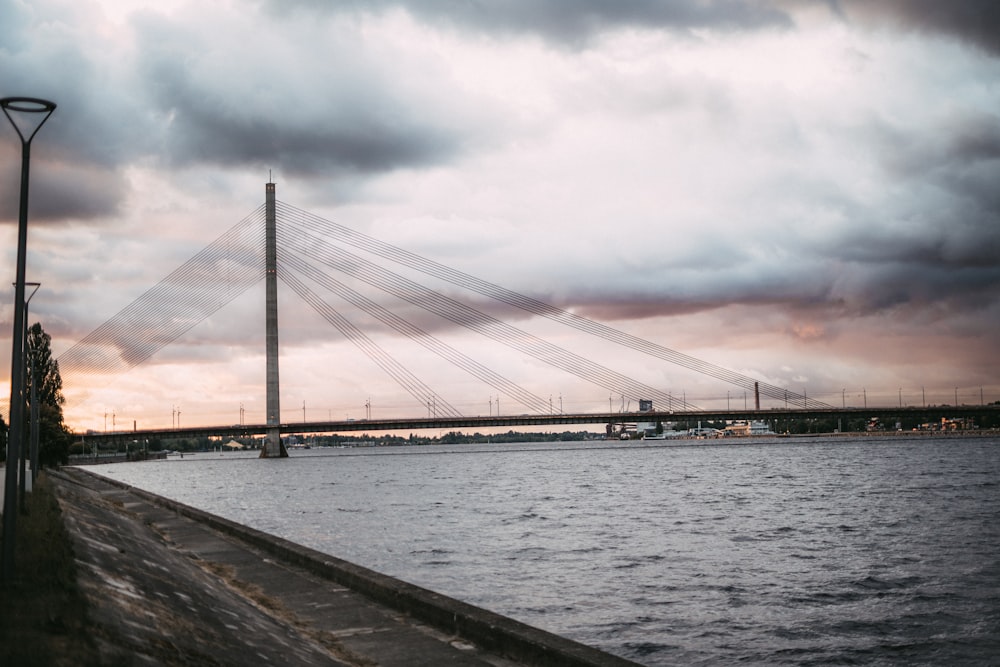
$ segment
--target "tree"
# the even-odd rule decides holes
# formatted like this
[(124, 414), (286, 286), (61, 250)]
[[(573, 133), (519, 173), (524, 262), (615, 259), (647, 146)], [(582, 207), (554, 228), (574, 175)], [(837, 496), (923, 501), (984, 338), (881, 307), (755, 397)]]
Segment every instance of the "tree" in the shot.
[[(30, 401), (32, 384), (37, 380), (37, 399), (39, 407), (39, 466), (53, 466), (67, 463), (71, 436), (63, 420), (62, 405), (66, 402), (62, 392), (62, 382), (57, 361), (52, 358), (50, 345), (51, 337), (46, 334), (38, 322), (28, 329), (27, 345), (29, 364), (27, 382), (27, 396)], [(28, 433), (30, 421), (26, 416), (24, 433)]]

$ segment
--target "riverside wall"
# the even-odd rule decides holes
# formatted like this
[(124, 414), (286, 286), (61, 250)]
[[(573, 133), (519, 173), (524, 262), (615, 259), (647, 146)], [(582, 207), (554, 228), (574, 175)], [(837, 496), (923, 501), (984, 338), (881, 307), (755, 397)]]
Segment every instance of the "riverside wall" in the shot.
[[(90, 598), (107, 659), (118, 662), (129, 654), (143, 656), (143, 664), (175, 664), (173, 656), (203, 655), (223, 664), (235, 664), (273, 652), (282, 664), (399, 664), (542, 665), (612, 667), (635, 663), (395, 578), (76, 467), (51, 473), (77, 555), (84, 591)], [(186, 637), (177, 628), (204, 617), (205, 629)], [(294, 630), (302, 643), (293, 651), (282, 650)], [(227, 616), (251, 620), (219, 625), (214, 619)], [(169, 608), (174, 599), (184, 601), (181, 609)], [(246, 649), (249, 633), (259, 645)], [(249, 617), (259, 612), (270, 618), (253, 620)], [(146, 617), (138, 626), (135, 616)]]

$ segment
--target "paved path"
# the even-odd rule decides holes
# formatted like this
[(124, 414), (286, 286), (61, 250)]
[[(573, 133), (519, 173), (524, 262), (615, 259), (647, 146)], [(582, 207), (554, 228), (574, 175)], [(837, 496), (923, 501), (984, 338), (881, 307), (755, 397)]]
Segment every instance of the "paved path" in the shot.
[[(450, 666), (544, 664), (609, 666), (634, 664), (491, 613), (329, 557), (147, 493), (123, 487), (80, 469), (66, 468), (51, 475), (74, 546), (80, 586), (87, 602), (102, 665), (319, 665)], [(357, 581), (350, 588), (342, 582)]]

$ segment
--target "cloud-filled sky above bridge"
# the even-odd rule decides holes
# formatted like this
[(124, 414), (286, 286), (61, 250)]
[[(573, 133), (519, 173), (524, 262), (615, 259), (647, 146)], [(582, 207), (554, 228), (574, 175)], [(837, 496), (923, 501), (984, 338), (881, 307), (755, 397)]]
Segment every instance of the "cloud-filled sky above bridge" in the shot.
[[(188, 0), (0, 0), (0, 96), (48, 97), (60, 105), (33, 145), (29, 279), (44, 283), (31, 307), (61, 353), (257, 207), (272, 172), (279, 199), (439, 261), (683, 352), (829, 402), (953, 400), (1000, 400), (1000, 20), (1000, 7), (990, 0), (941, 3), (930, 0), (721, 0), (456, 3), (438, 1)], [(263, 420), (262, 293), (242, 297), (133, 372), (99, 385), (66, 383), (72, 425), (102, 429), (105, 410), (124, 423), (169, 427), (176, 404), (192, 422), (235, 421), (241, 403), (250, 422)], [(330, 327), (282, 292), (283, 409), (293, 421), (305, 402), (314, 416), (363, 416), (366, 399), (397, 415), (420, 411)], [(562, 396), (567, 410), (606, 409), (609, 392), (577, 385), (457, 331), (423, 323), (542, 396)], [(705, 405), (743, 398), (743, 392), (542, 327), (546, 334), (585, 355)], [(13, 277), (20, 147), (5, 119), (0, 150), (0, 225), (4, 264)], [(456, 405), (469, 414), (486, 413), (491, 388), (452, 384)], [(10, 298), (1, 311), (0, 336), (9, 341)], [(416, 360), (414, 373), (438, 373), (435, 363)]]

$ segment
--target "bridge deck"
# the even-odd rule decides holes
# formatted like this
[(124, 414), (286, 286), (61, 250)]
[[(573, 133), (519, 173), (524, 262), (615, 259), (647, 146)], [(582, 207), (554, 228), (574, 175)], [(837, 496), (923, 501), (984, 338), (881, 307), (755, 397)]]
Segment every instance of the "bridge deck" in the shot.
[[(664, 422), (712, 420), (764, 420), (825, 418), (842, 419), (879, 417), (885, 421), (903, 417), (918, 418), (924, 421), (935, 421), (943, 417), (1000, 417), (1000, 404), (978, 406), (878, 407), (815, 408), (805, 409), (798, 408), (761, 410), (621, 412), (565, 414), (530, 414), (502, 416), (435, 417), (282, 423), (277, 427), (281, 434), (412, 431), (424, 429), (458, 430), (463, 429), (511, 428), (527, 426), (544, 426), (593, 425), (660, 421)], [(113, 433), (90, 433), (79, 437), (88, 442), (137, 441), (154, 438), (221, 437), (241, 437), (264, 434), (275, 427), (264, 424), (249, 425), (194, 426), (185, 428), (136, 430)]]

